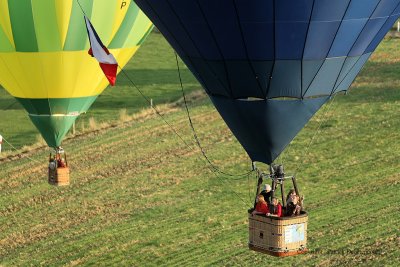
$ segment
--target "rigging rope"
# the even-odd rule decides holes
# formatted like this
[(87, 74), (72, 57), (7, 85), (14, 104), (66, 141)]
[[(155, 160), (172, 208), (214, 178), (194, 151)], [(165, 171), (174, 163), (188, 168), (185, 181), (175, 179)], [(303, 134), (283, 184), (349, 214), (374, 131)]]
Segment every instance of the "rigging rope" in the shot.
[(298, 163), (293, 176), (296, 177), (296, 175), (301, 168), (301, 167), (303, 164), (301, 163), (304, 163), (304, 159), (307, 155), (310, 148), (316, 137), (319, 133), (321, 129), (322, 124), (326, 122), (328, 118), (328, 116), (327, 115), (333, 105), (334, 102), (337, 94), (334, 94), (333, 98), (331, 102), (327, 108), (324, 115), (322, 116), (323, 118), (320, 123), (316, 131), (315, 132), (306, 148), (305, 152), (303, 154), (303, 161), (301, 161)]
[(3, 111), (7, 111), (8, 110), (19, 101), (16, 100), (13, 102), (8, 106), (4, 109), (1, 110)]
[[(128, 80), (140, 94), (148, 103), (151, 107), (156, 113), (163, 121), (163, 122), (167, 124), (170, 129), (191, 151), (196, 152), (194, 148), (187, 143), (183, 138), (175, 129), (164, 117), (158, 110), (155, 106), (155, 104), (151, 105), (151, 101), (146, 96), (133, 81), (125, 71), (118, 65), (119, 68)], [(217, 170), (212, 167), (208, 164), (207, 166), (212, 172), (219, 181), (225, 183), (225, 181), (218, 175)], [(247, 208), (247, 204), (239, 194), (231, 188), (229, 188), (246, 206)], [(199, 159), (203, 160), (202, 158), (198, 157)]]
[[(139, 93), (148, 103), (151, 107), (156, 113), (168, 126), (173, 132), (191, 151), (196, 152), (183, 138), (172, 126), (164, 117), (155, 107), (154, 105), (151, 105), (151, 102), (139, 88), (133, 81), (125, 71), (118, 65), (118, 67), (128, 80), (134, 87)], [(217, 170), (207, 165), (208, 167), (220, 182), (224, 182), (221, 178), (217, 173)], [(247, 204), (240, 195), (231, 188), (230, 189), (246, 206), (247, 208)], [(83, 14), (86, 16), (86, 14), (84, 10), (79, 1), (80, 0), (76, 0)]]
[[(16, 151), (19, 152), (17, 148), (14, 147), (16, 146), (14, 146), (5, 139), (3, 135), (2, 137), (3, 142), (4, 141), (12, 148)], [(34, 162), (42, 164), (43, 163), (30, 157), (26, 155), (25, 157)], [(23, 154), (16, 154), (21, 157), (22, 157), (21, 155)]]
[(229, 176), (238, 177), (243, 177), (248, 175), (254, 171), (252, 170), (250, 171), (245, 173), (239, 174), (232, 174), (225, 172), (221, 170), (216, 166), (214, 165), (206, 154), (200, 142), (196, 131), (194, 127), (193, 122), (190, 115), (189, 109), (187, 103), (186, 96), (184, 91), (179, 62), (177, 53), (174, 51), (177, 67), (179, 80), (182, 94), (188, 119), (195, 140), (197, 145), (199, 148), (202, 154), (206, 160), (214, 170), (224, 175)]
[(249, 199), (249, 203), (252, 203), (253, 202), (252, 198), (253, 198), (251, 191), (252, 186), (251, 188), (250, 177), (250, 173), (247, 177), (248, 187), (248, 193)]
[(81, 10), (84, 15), (84, 16), (88, 17), (85, 12), (79, 0), (76, 0)]
[[(287, 148), (284, 152), (279, 155), (275, 161), (276, 162), (281, 162), (282, 165), (286, 165), (284, 163), (285, 158), (289, 156), (289, 152), (293, 146), (293, 141), (291, 141), (287, 147)], [(329, 110), (330, 104), (328, 105), (324, 105), (324, 111), (321, 110), (322, 114), (320, 117), (322, 117), (322, 119), (321, 123), (323, 123), (326, 115)], [(313, 137), (314, 138), (315, 135), (311, 137), (311, 141)], [(320, 127), (316, 128), (319, 129), (319, 128)], [(295, 167), (298, 168), (298, 167), (299, 166)]]

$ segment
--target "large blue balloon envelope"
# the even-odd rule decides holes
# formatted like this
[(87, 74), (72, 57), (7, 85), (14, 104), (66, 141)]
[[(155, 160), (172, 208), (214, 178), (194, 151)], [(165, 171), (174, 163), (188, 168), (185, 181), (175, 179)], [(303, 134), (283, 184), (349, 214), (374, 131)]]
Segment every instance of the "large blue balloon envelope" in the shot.
[(322, 105), (335, 93), (347, 90), (372, 53), (399, 16), (400, 10), (400, 0), (149, 0), (134, 0), (164, 35), (200, 82), (223, 118), (252, 160), (271, 164)]

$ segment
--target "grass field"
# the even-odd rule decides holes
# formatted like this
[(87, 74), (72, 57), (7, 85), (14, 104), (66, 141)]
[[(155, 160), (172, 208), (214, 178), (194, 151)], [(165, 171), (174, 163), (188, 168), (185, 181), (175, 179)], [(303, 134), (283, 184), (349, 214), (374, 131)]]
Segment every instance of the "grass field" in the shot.
[[(195, 146), (184, 110), (180, 105), (165, 106), (162, 111), (168, 121), (195, 150), (190, 149), (151, 111), (143, 112), (134, 119), (117, 126), (69, 139), (64, 143), (73, 172), (71, 186), (59, 188), (49, 186), (46, 181), (47, 149), (39, 149), (13, 159), (0, 161), (0, 265), (7, 266), (230, 266), (278, 265), (283, 266), (400, 266), (400, 209), (398, 204), (400, 187), (400, 121), (397, 114), (400, 104), (399, 75), (400, 65), (399, 40), (385, 40), (362, 72), (348, 95), (338, 95), (317, 114), (280, 158), (289, 173), (301, 166), (298, 172), (298, 182), (306, 199), (306, 207), (309, 214), (308, 244), (310, 252), (300, 256), (278, 259), (248, 250), (247, 208), (251, 206), (256, 179), (254, 175), (247, 177), (233, 177), (215, 176), (208, 168)], [(249, 160), (208, 100), (204, 98), (190, 104), (192, 118), (206, 152), (213, 162), (226, 172), (243, 173), (249, 170)], [(317, 135), (310, 150), (305, 155), (305, 148), (322, 121), (321, 130)], [(195, 83), (188, 77), (188, 87), (196, 87)], [(142, 87), (149, 84), (144, 79)]]

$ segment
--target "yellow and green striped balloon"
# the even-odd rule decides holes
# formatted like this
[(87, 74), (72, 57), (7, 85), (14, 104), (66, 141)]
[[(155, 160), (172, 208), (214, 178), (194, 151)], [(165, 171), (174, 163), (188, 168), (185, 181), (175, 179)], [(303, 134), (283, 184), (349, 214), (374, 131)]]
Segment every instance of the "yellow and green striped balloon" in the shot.
[(118, 61), (122, 68), (135, 53), (152, 28), (152, 24), (132, 0), (81, 0), (78, 4), (77, 0), (0, 0), (0, 84), (23, 105), (28, 112), (31, 120), (39, 130), (49, 146), (54, 147), (60, 146), (62, 140), (79, 114), (86, 111), (108, 84), (107, 80), (101, 70), (96, 60), (88, 55), (89, 44), (83, 14), (79, 4), (91, 21), (103, 42)]

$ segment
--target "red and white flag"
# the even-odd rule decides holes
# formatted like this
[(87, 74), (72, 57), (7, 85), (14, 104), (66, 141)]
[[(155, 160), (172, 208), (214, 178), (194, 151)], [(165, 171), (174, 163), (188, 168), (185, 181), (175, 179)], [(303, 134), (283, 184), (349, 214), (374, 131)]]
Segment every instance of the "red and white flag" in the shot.
[(118, 64), (116, 60), (112, 54), (108, 50), (101, 41), (93, 26), (87, 17), (85, 17), (86, 26), (91, 47), (88, 52), (91, 56), (96, 58), (100, 66), (108, 80), (111, 85), (115, 85)]

